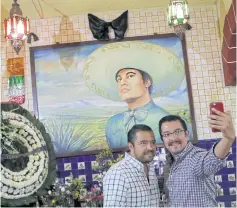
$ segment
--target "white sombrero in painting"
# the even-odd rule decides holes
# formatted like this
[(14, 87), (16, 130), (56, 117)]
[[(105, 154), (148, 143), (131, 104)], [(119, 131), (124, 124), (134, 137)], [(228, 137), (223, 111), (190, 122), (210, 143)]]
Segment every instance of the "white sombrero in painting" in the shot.
[(181, 85), (185, 75), (184, 66), (180, 59), (174, 53), (159, 45), (147, 42), (137, 41), (127, 41), (125, 42), (119, 42), (107, 44), (97, 49), (88, 56), (84, 66), (84, 79), (88, 87), (96, 93), (110, 100), (119, 101), (120, 99), (115, 78), (116, 73), (121, 69), (126, 68), (136, 68), (146, 72), (153, 78), (153, 88), (152, 97), (159, 97), (167, 94)]

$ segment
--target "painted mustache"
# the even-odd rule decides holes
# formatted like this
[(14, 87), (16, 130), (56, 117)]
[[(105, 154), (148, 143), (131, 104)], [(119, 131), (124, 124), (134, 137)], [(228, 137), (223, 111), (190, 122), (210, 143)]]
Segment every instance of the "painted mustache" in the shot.
[(168, 146), (171, 146), (175, 143), (181, 144), (181, 141), (179, 140), (172, 140), (174, 141), (170, 141), (168, 144)]

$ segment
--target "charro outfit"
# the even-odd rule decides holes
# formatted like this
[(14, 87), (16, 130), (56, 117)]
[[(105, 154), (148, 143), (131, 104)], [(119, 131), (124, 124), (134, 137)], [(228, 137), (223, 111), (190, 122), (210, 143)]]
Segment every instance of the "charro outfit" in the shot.
[(156, 140), (157, 144), (162, 142), (160, 138), (160, 136), (158, 132), (158, 121), (163, 117), (169, 114), (168, 112), (161, 108), (152, 101), (149, 102), (149, 103), (143, 106), (137, 108), (133, 110), (129, 110), (122, 113), (120, 113), (111, 117), (108, 121), (106, 127), (106, 137), (110, 148), (114, 148), (123, 147), (127, 146), (128, 143), (127, 138), (127, 132), (131, 129), (133, 125), (138, 124), (143, 124), (147, 125), (152, 128), (153, 131), (155, 135)]

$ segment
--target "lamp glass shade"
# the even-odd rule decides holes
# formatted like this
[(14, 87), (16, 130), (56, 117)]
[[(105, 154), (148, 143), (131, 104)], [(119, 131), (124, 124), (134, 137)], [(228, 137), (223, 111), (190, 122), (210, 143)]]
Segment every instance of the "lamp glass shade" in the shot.
[(9, 40), (16, 40), (16, 39), (20, 40), (24, 40), (27, 36), (29, 33), (29, 20), (27, 17), (25, 18), (21, 16), (17, 15), (12, 15), (14, 16), (4, 20), (4, 26), (5, 38), (7, 38)]
[(171, 0), (171, 1), (168, 7), (168, 24), (171, 26), (175, 26), (181, 24), (186, 24), (189, 18), (188, 4), (186, 0)]

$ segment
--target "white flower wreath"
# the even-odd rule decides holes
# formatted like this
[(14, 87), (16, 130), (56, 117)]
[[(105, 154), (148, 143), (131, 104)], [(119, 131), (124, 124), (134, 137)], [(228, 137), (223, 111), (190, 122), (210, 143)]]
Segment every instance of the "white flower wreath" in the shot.
[[(10, 205), (15, 206), (28, 204), (37, 200), (37, 196), (42, 195), (44, 191), (41, 189), (47, 189), (52, 184), (56, 174), (56, 163), (52, 144), (49, 135), (45, 132), (45, 128), (43, 126), (36, 118), (31, 116), (26, 110), (15, 104), (1, 104), (2, 109), (1, 110), (1, 152), (2, 156), (1, 161), (1, 175), (0, 182), (1, 192), (0, 192), (3, 205)], [(23, 162), (20, 170), (16, 170), (13, 162), (20, 158)]]

